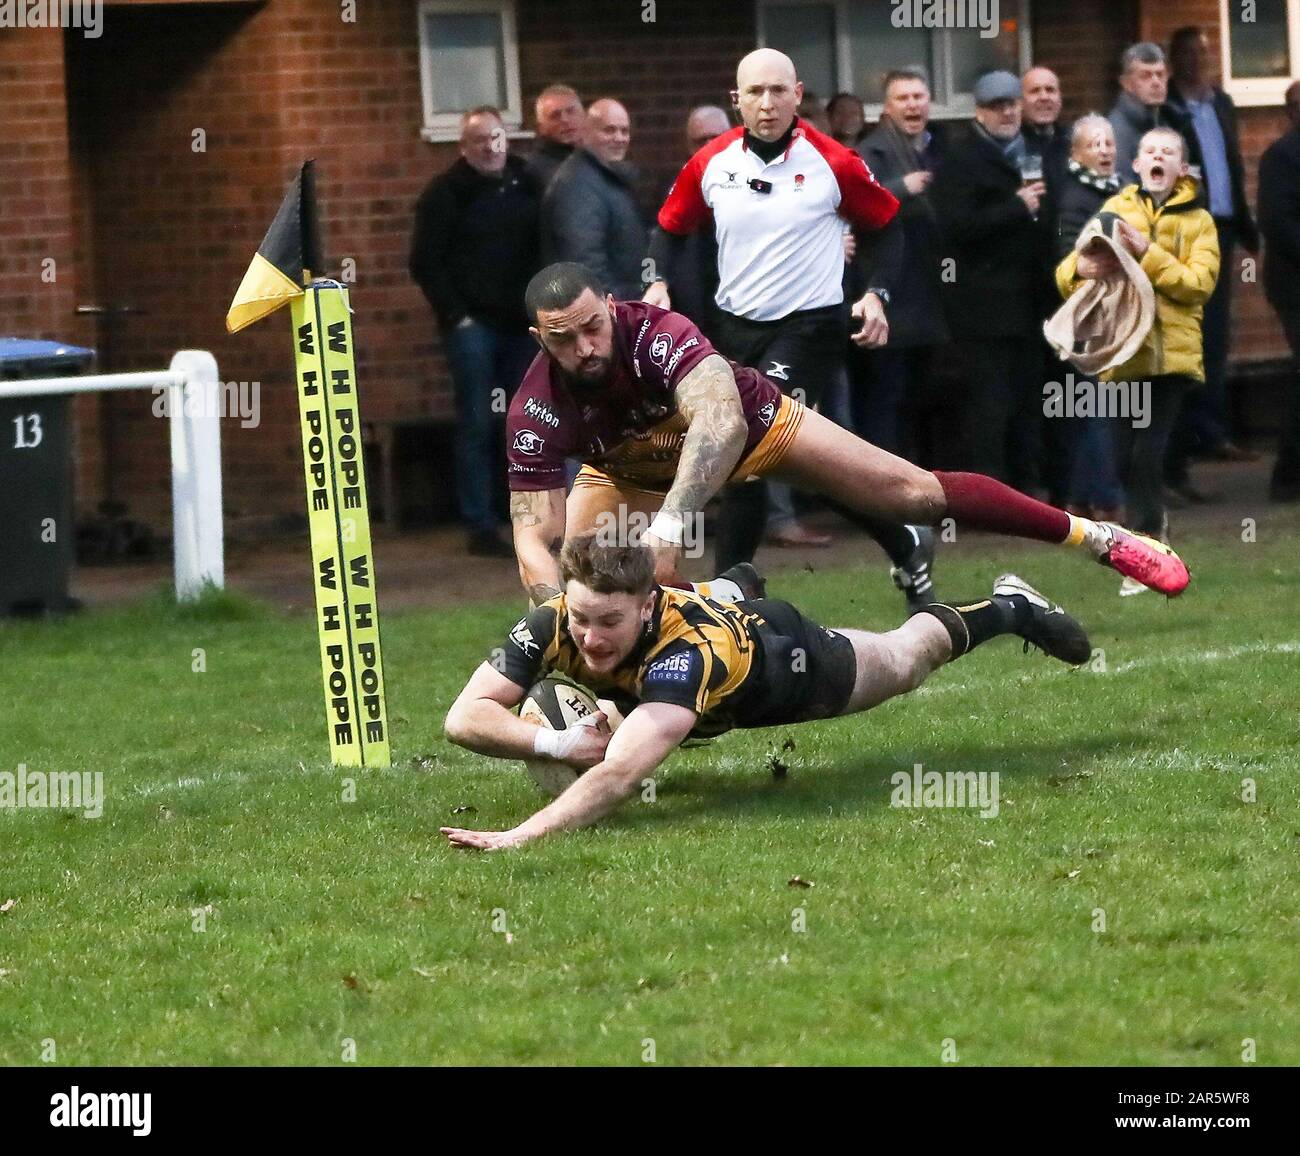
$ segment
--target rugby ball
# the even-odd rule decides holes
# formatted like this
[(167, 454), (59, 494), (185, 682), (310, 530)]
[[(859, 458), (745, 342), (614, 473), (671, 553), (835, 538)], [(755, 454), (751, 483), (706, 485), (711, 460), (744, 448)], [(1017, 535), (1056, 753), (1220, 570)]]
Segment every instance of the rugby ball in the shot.
[[(608, 731), (608, 725), (596, 719), (601, 707), (590, 693), (573, 683), (555, 678), (542, 678), (530, 688), (520, 708), (519, 717), (534, 724), (561, 731), (572, 726), (597, 725)], [(558, 796), (576, 781), (581, 772), (562, 762), (545, 758), (534, 758), (523, 761), (527, 772), (544, 792), (554, 797)]]

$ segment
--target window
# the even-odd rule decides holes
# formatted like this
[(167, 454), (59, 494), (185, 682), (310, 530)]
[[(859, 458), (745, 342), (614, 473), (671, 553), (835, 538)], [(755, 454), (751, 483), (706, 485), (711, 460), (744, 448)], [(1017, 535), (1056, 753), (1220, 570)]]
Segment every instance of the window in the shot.
[[(883, 102), (883, 78), (893, 68), (921, 65), (930, 77), (934, 118), (967, 118), (974, 114), (972, 86), (980, 74), (1000, 67), (1019, 75), (1031, 64), (1028, 0), (952, 0), (937, 4), (930, 0), (757, 0), (759, 42), (787, 53), (794, 60), (802, 83), (824, 101), (838, 91), (854, 92), (864, 100), (869, 118), (879, 117)], [(925, 27), (929, 20), (942, 13), (955, 27)]]
[(1222, 37), (1222, 65), (1225, 90), (1241, 105), (1281, 105), (1286, 89), (1297, 76), (1297, 63), (1300, 59), (1300, 0), (1220, 0)]
[(500, 108), (505, 126), (513, 135), (522, 125), (515, 4), (512, 0), (422, 0), (418, 8), (421, 82), (423, 101), (423, 138), (433, 141), (457, 140), (462, 113), (477, 106), (487, 104)]

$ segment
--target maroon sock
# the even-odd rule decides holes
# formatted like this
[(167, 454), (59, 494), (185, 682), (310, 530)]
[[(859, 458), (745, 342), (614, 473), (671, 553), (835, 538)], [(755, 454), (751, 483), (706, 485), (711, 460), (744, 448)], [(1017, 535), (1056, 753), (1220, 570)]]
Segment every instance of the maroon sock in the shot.
[(986, 475), (964, 472), (934, 472), (942, 488), (947, 504), (946, 514), (954, 518), (959, 526), (1061, 544), (1069, 536), (1071, 525), (1069, 514), (1026, 495)]

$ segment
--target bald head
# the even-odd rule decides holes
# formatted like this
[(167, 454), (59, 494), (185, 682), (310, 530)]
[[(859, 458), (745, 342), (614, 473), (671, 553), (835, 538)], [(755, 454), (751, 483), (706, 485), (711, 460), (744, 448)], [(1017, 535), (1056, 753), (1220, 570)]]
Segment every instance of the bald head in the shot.
[(709, 105), (701, 105), (691, 110), (687, 120), (686, 133), (688, 144), (692, 153), (696, 152), (718, 136), (730, 130), (731, 123), (727, 113), (720, 107)]
[(738, 64), (736, 99), (742, 119), (747, 129), (761, 140), (777, 140), (789, 129), (803, 95), (803, 86), (797, 79), (794, 63), (788, 56), (771, 48), (760, 48), (746, 55)]
[(1036, 127), (1044, 128), (1057, 122), (1062, 111), (1062, 99), (1059, 79), (1053, 71), (1045, 67), (1038, 66), (1027, 70), (1022, 79), (1024, 121)]
[(630, 118), (624, 106), (613, 98), (600, 98), (588, 107), (585, 140), (586, 147), (607, 165), (624, 161), (630, 142)]

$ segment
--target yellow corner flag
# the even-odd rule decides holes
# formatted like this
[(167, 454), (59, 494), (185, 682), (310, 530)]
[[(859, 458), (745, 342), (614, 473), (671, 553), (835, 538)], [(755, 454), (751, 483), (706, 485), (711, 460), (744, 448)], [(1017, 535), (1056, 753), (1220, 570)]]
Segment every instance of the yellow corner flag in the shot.
[(304, 162), (287, 192), (273, 221), (246, 272), (233, 299), (226, 318), (226, 331), (233, 333), (261, 319), (295, 298), (301, 297), (314, 272), (320, 271), (322, 263), (315, 198), (314, 160)]

